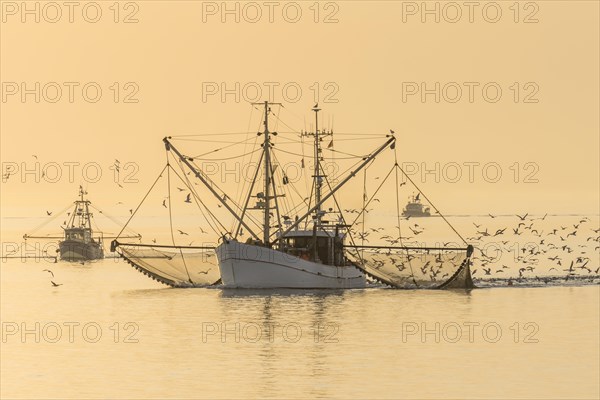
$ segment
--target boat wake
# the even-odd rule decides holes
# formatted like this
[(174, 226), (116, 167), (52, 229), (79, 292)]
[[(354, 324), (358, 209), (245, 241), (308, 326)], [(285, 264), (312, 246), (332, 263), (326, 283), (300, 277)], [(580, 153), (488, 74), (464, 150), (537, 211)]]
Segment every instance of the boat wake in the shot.
[(600, 285), (600, 275), (591, 275), (593, 276), (579, 277), (551, 276), (512, 278), (482, 278), (474, 279), (474, 283), (477, 288), (519, 287), (552, 287), (575, 286), (579, 286)]

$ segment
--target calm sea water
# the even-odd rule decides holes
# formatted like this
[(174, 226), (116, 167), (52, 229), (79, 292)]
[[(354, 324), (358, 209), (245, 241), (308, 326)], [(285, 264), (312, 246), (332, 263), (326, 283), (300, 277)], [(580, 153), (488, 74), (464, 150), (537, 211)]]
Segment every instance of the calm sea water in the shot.
[[(378, 288), (342, 291), (261, 291), (210, 289), (170, 289), (147, 278), (120, 260), (108, 259), (84, 265), (37, 260), (6, 259), (0, 266), (2, 338), (1, 349), (1, 398), (389, 398), (600, 398), (600, 287), (595, 283), (538, 287), (498, 287), (465, 291), (406, 291)], [(597, 268), (598, 252), (589, 254)], [(51, 280), (62, 286), (52, 287)]]

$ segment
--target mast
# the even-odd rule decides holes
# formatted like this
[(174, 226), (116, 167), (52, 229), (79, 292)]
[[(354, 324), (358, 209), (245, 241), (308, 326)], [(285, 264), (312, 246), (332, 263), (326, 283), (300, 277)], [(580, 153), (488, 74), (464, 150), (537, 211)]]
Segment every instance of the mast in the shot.
[(84, 200), (84, 194), (87, 194), (83, 189), (81, 185), (80, 186), (80, 194), (81, 200), (80, 200), (83, 204), (85, 208), (85, 209), (81, 216), (81, 219), (83, 223), (82, 225), (86, 228), (87, 228), (91, 231), (91, 223), (89, 209), (89, 202), (88, 200)]
[(271, 110), (270, 105), (281, 105), (281, 103), (269, 103), (267, 100), (262, 103), (251, 103), (254, 105), (264, 105), (264, 132), (258, 135), (264, 135), (263, 142), (264, 173), (265, 177), (264, 182), (264, 189), (263, 193), (264, 197), (264, 215), (263, 238), (263, 242), (265, 246), (270, 246), (270, 218), (271, 206), (270, 202), (272, 198), (275, 198), (275, 194), (271, 195), (272, 168), (271, 167), (271, 155), (270, 150), (271, 146), (270, 139), (271, 134), (276, 136), (278, 132), (270, 132), (268, 125), (268, 116)]
[(264, 219), (263, 238), (263, 242), (266, 246), (269, 244), (270, 232), (270, 182), (271, 178), (270, 163), (270, 145), (268, 125), (268, 114), (270, 109), (268, 106), (268, 100), (263, 103), (265, 108), (264, 123), (264, 140), (263, 144), (264, 154), (264, 163), (265, 179), (264, 183), (265, 203)]
[(324, 137), (330, 136), (334, 135), (332, 131), (319, 131), (318, 118), (318, 112), (321, 111), (317, 103), (312, 109), (315, 113), (315, 129), (313, 133), (303, 133), (302, 136), (310, 136), (314, 137), (314, 164), (312, 192), (314, 195), (315, 203), (316, 207), (314, 212), (313, 219), (316, 225), (321, 225), (321, 218), (323, 213), (321, 209), (322, 189), (323, 179), (327, 176), (322, 174), (321, 165), (320, 165), (322, 149), (321, 147), (321, 143)]
[(91, 214), (89, 211), (89, 201), (84, 199), (84, 195), (87, 194), (84, 190), (80, 184), (79, 189), (79, 193), (80, 199), (76, 200), (74, 209), (71, 217), (69, 223), (68, 228), (82, 228), (91, 230), (91, 223), (90, 218)]

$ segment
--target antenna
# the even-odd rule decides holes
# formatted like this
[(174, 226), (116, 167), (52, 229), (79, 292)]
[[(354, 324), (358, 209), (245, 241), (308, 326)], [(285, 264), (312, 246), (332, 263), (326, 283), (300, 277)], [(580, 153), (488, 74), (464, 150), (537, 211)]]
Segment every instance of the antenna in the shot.
[(321, 109), (316, 102), (312, 109), (315, 114), (315, 128), (314, 133), (304, 133), (304, 136), (314, 136), (314, 164), (313, 185), (313, 191), (315, 195), (315, 203), (317, 206), (314, 210), (313, 220), (316, 225), (321, 225), (321, 218), (324, 213), (321, 209), (322, 187), (323, 179), (327, 176), (322, 174), (320, 162), (322, 153), (321, 142), (323, 138), (332, 134), (332, 132), (323, 131), (319, 131), (318, 114)]

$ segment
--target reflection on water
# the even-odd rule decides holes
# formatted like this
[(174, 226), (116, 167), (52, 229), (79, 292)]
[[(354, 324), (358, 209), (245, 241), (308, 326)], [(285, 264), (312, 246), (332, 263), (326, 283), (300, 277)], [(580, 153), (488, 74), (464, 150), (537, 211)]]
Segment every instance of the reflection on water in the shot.
[[(113, 259), (86, 265), (7, 262), (1, 266), (3, 340), (2, 347), (2, 397), (21, 398), (253, 398), (486, 398), (508, 397), (597, 398), (599, 371), (599, 286), (526, 288), (509, 287), (466, 291), (395, 290), (380, 288), (352, 290), (273, 290), (169, 289), (147, 279), (126, 265)], [(60, 287), (51, 287), (46, 267), (51, 268)], [(72, 341), (66, 326), (75, 322)], [(62, 327), (62, 336), (56, 339), (55, 325)], [(41, 325), (36, 343), (35, 322)], [(95, 341), (95, 328), (101, 329), (101, 336)], [(20, 329), (30, 329), (23, 337)], [(16, 326), (20, 331), (8, 334)]]
[[(598, 268), (592, 229), (598, 226), (596, 217), (582, 233), (568, 238), (572, 253), (546, 245), (563, 241), (549, 232), (577, 221), (538, 221), (544, 236), (488, 238), (502, 253), (492, 260), (477, 252), (477, 283), (501, 287), (470, 290), (396, 290), (379, 287), (351, 290), (238, 290), (215, 287), (200, 289), (170, 289), (147, 278), (119, 260), (109, 259), (87, 264), (7, 259), (0, 266), (1, 319), (2, 323), (0, 394), (3, 398), (430, 398), (598, 398), (600, 369), (600, 287), (577, 257), (590, 257), (591, 272)], [(537, 242), (539, 264), (526, 263), (535, 269), (521, 271), (524, 279), (509, 287), (505, 279), (519, 276), (524, 242)], [(470, 219), (463, 221), (461, 232), (495, 231), (515, 221), (496, 217), (475, 228)], [(578, 279), (565, 279), (573, 257)], [(536, 278), (560, 275), (547, 283)], [(50, 278), (63, 286), (52, 287)], [(488, 277), (484, 268), (495, 272)]]

